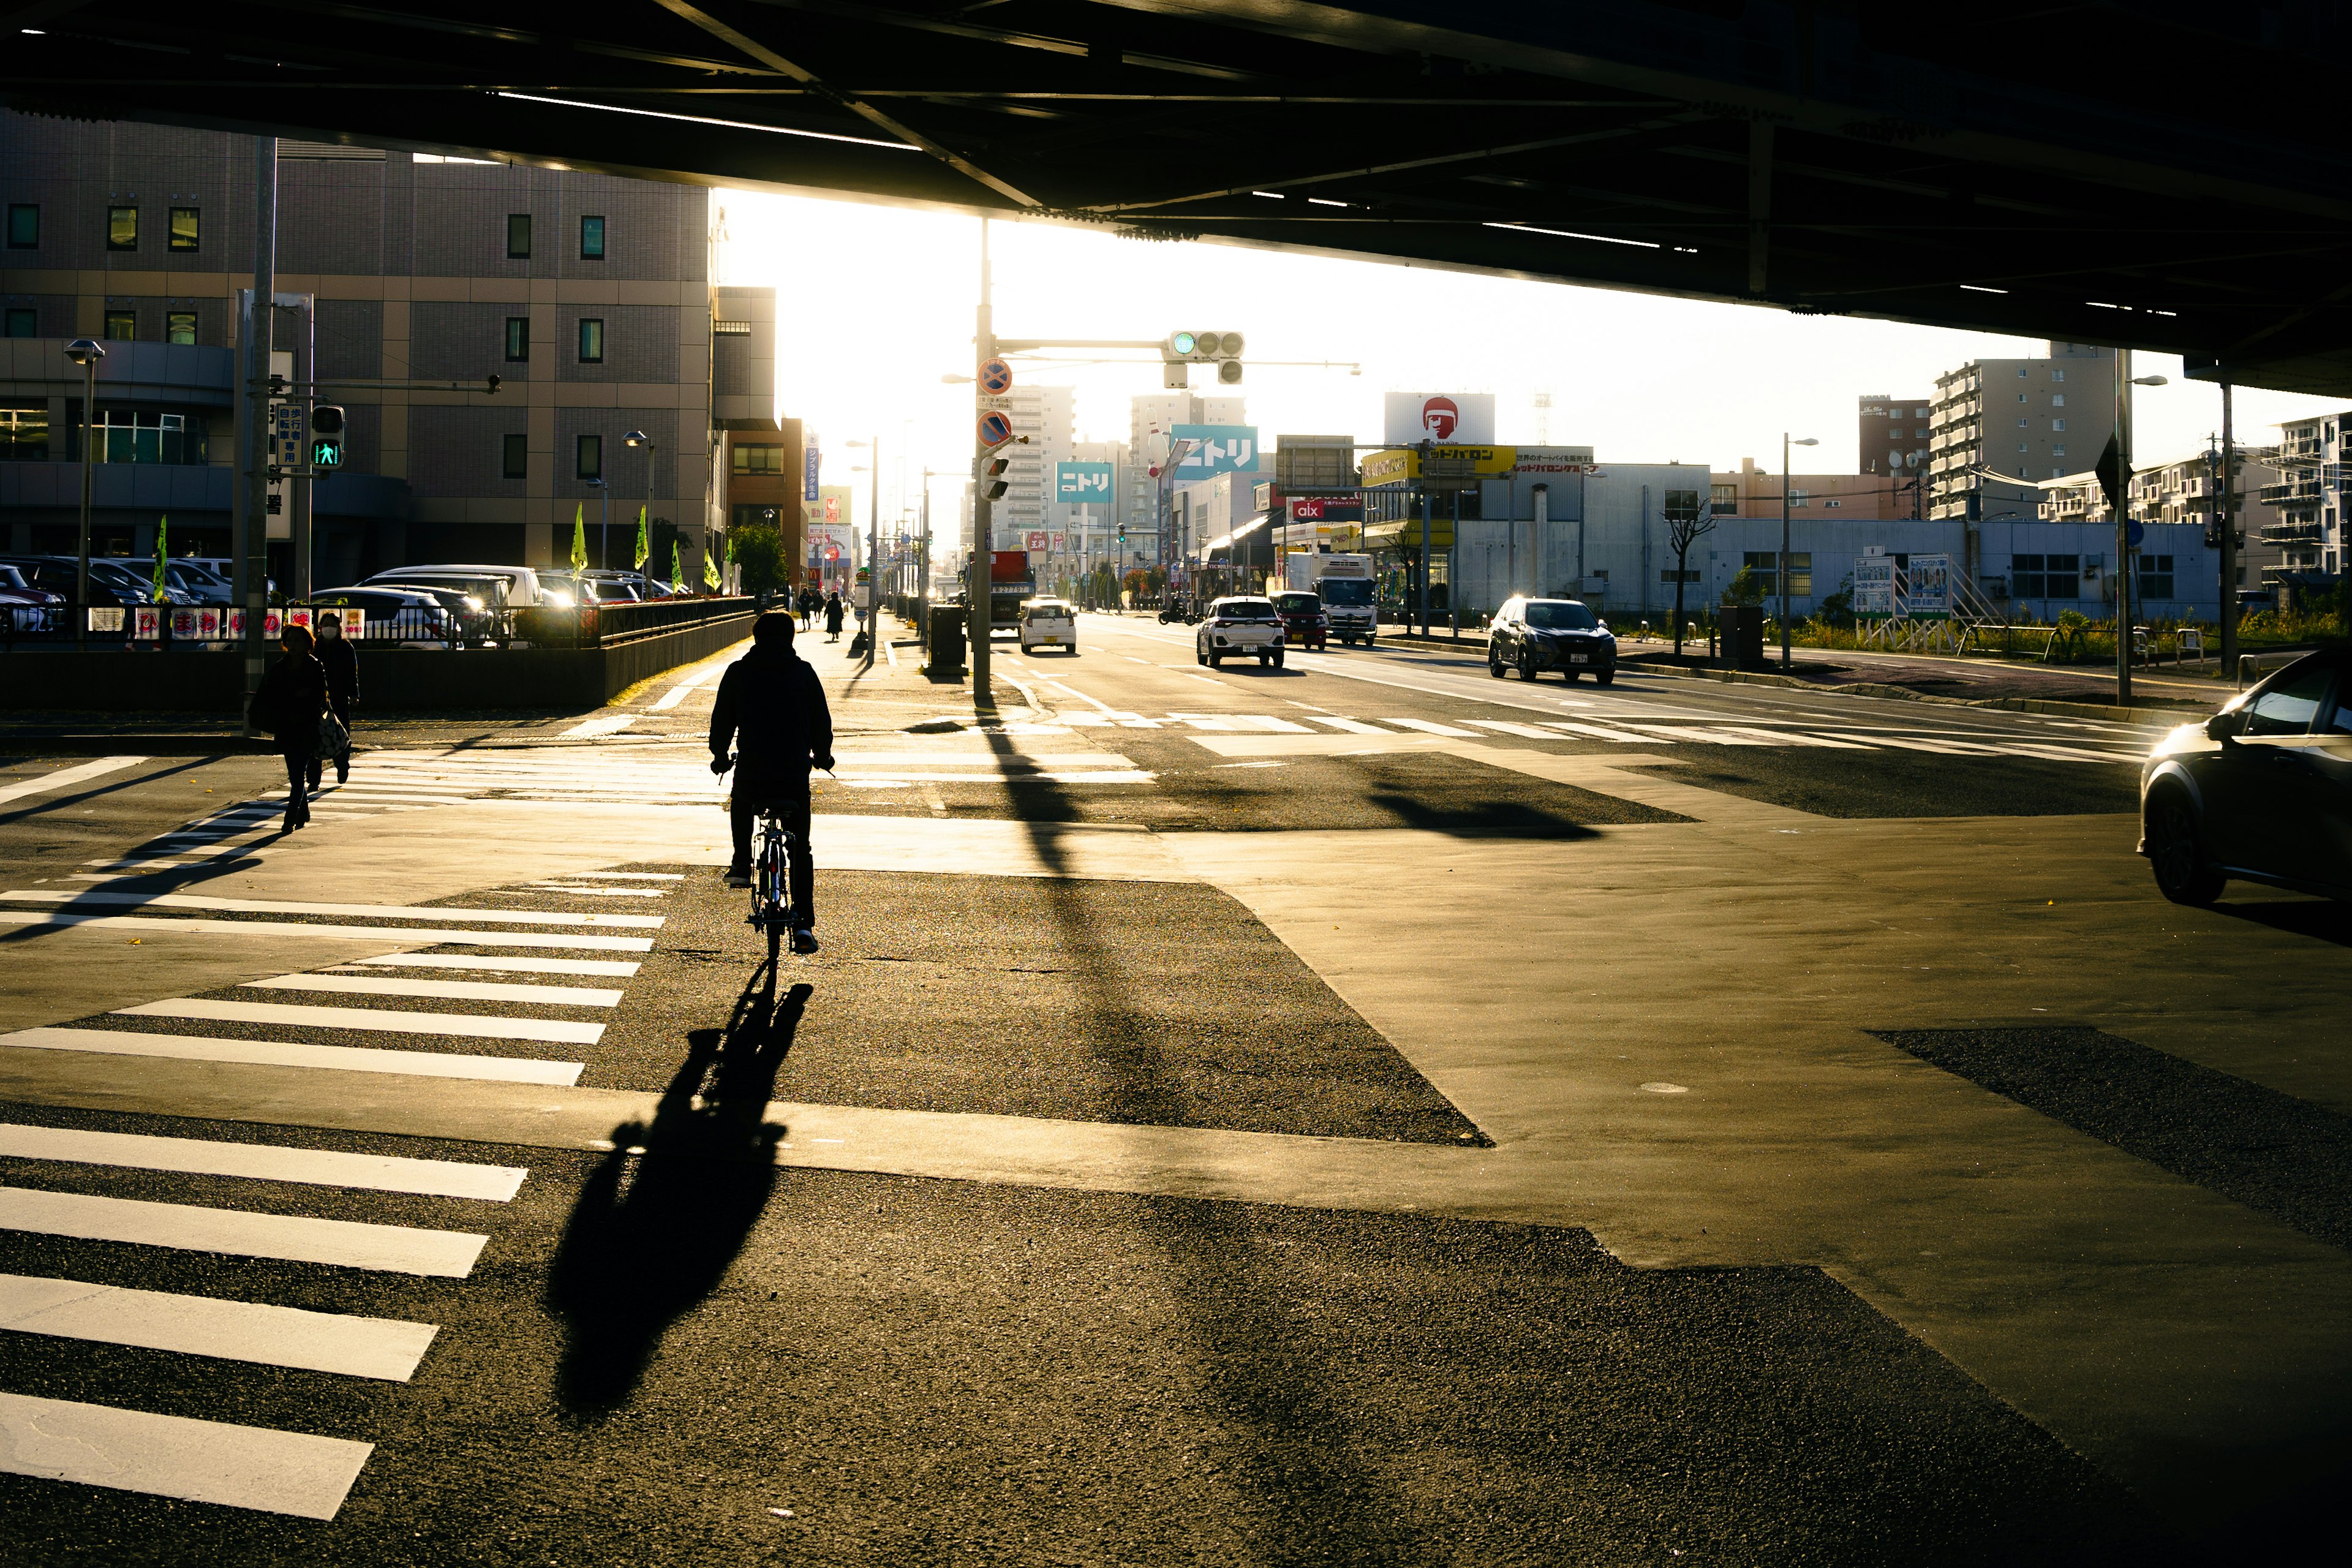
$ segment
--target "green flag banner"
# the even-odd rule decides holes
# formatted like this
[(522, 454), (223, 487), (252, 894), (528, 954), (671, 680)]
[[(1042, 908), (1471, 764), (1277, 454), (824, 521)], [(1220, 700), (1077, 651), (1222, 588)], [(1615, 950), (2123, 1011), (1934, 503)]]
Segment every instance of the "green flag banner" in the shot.
[(163, 601), (167, 584), (166, 563), (167, 559), (167, 516), (160, 516), (155, 540), (155, 557), (152, 574), (153, 598), (159, 603)]
[(642, 572), (650, 555), (649, 527), (646, 510), (641, 507), (638, 521), (633, 565)]
[(681, 542), (674, 539), (673, 543), (673, 557), (670, 582), (674, 590), (682, 591), (684, 586), (682, 562), (682, 547)]
[(571, 567), (576, 573), (585, 569), (587, 563), (587, 554), (584, 535), (584, 503), (575, 506), (575, 529), (570, 554)]
[(703, 573), (704, 584), (707, 590), (716, 591), (721, 587), (721, 580), (716, 561), (710, 552), (706, 542), (703, 556)]

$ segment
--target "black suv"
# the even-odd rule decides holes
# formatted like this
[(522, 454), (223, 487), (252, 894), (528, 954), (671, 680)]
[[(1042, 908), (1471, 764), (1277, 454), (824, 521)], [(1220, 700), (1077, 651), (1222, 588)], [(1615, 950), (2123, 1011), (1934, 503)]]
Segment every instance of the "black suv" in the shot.
[(1489, 671), (1497, 679), (1515, 668), (1522, 679), (1534, 680), (1545, 669), (1558, 669), (1571, 682), (1589, 672), (1603, 687), (1614, 682), (1617, 647), (1612, 633), (1590, 607), (1578, 600), (1513, 597), (1507, 601), (1490, 623)]
[(2143, 834), (2138, 851), (2149, 859), (2160, 891), (2178, 903), (2210, 904), (2231, 877), (2352, 901), (2352, 650), (2338, 648), (2311, 655), (2277, 672), (2232, 701), (2201, 726), (2182, 725), (2158, 743), (2142, 767)]

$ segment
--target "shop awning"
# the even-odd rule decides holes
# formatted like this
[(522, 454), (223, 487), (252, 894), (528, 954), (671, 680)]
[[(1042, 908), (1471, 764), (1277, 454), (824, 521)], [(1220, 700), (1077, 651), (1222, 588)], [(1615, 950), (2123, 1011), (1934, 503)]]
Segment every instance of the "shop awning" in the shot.
[(1216, 551), (1230, 549), (1235, 542), (1265, 527), (1270, 514), (1262, 513), (1251, 521), (1232, 531), (1206, 542), (1201, 547), (1198, 559), (1205, 560)]

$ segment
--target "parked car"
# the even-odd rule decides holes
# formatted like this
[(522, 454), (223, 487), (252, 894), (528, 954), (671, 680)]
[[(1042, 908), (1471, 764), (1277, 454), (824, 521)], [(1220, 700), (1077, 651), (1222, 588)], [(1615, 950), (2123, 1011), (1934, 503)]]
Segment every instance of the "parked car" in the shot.
[(405, 569), (401, 574), (381, 574), (367, 579), (356, 586), (419, 592), (429, 595), (456, 619), (461, 642), (476, 643), (499, 639), (506, 631), (505, 598), (509, 581), (502, 576), (477, 575), (452, 569), (429, 573), (417, 569)]
[(234, 595), (232, 582), (193, 559), (174, 558), (166, 561), (166, 582), (188, 595), (193, 603), (208, 605), (226, 605), (232, 602)]
[[(160, 602), (153, 592), (151, 576), (134, 573), (118, 560), (93, 557), (90, 562), (92, 604), (125, 606), (154, 603), (190, 604), (195, 602), (180, 590), (168, 588)], [(59, 595), (69, 606), (79, 595), (79, 560), (74, 556), (0, 554), (0, 563), (14, 565), (31, 585)]]
[(1588, 673), (1601, 686), (1613, 684), (1617, 650), (1613, 634), (1591, 607), (1578, 600), (1513, 596), (1496, 613), (1489, 628), (1488, 672), (1498, 679), (1514, 668), (1522, 679), (1533, 681), (1546, 669), (1557, 669), (1570, 682)]
[(314, 595), (310, 604), (315, 608), (359, 609), (363, 616), (361, 630), (363, 640), (436, 641), (446, 643), (462, 640), (465, 628), (459, 616), (453, 614), (432, 591), (359, 586), (329, 590)]
[(1023, 603), (1018, 631), (1021, 649), (1024, 654), (1039, 647), (1066, 650), (1076, 656), (1076, 608), (1067, 601), (1055, 598), (1034, 598)]
[(1329, 622), (1320, 593), (1297, 590), (1277, 590), (1269, 595), (1282, 622), (1286, 645), (1318, 650), (1326, 649)]
[(1282, 623), (1271, 600), (1261, 596), (1232, 596), (1213, 600), (1196, 637), (1196, 660), (1215, 668), (1225, 657), (1256, 656), (1262, 667), (1282, 668), (1284, 662), (1285, 640)]
[(500, 564), (462, 563), (436, 563), (391, 568), (374, 574), (366, 581), (394, 583), (409, 577), (430, 582), (452, 574), (476, 579), (490, 575), (504, 578), (508, 585), (499, 599), (491, 602), (520, 608), (535, 607), (541, 603), (538, 576), (532, 568)]
[(64, 628), (66, 596), (34, 586), (16, 566), (0, 564), (0, 608), (5, 608), (11, 629), (20, 632), (54, 631)]
[(2232, 878), (2352, 901), (2352, 649), (2338, 648), (2312, 655), (2273, 674), (2200, 725), (2181, 725), (2158, 742), (2142, 766), (2142, 855), (2148, 858), (2160, 892), (2176, 902), (2200, 906), (2212, 902)]

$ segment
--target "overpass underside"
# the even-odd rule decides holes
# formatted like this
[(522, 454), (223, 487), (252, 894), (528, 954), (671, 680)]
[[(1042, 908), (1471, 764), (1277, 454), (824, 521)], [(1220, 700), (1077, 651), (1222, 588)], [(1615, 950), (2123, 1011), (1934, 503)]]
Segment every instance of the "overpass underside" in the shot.
[(703, 183), (786, 189), (1109, 226), (1143, 237), (1197, 238), (2188, 354), (2192, 372), (2280, 389), (2352, 396), (2352, 165), (2327, 111), (2352, 18), (2316, 0), (2244, 7), (2167, 0), (2083, 5), (1983, 0), (1964, 13), (1848, 4), (1407, 1), (1328, 5), (1250, 0), (649, 0), (588, 7), (541, 0), (234, 0), (197, 8), (150, 0), (1, 0), (0, 99), (30, 113), (163, 121)]

